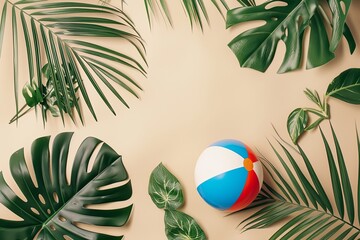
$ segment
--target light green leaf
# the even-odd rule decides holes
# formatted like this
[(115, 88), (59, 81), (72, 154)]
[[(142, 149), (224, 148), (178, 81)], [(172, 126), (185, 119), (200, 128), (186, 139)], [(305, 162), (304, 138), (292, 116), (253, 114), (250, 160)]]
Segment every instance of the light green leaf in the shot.
[(148, 188), (148, 192), (151, 198), (156, 206), (161, 209), (167, 209), (174, 210), (179, 208), (184, 203), (184, 199), (181, 185), (177, 178), (170, 172), (166, 169), (161, 162), (152, 172), (150, 176), (149, 184)]
[(165, 209), (165, 215), (164, 219), (165, 223), (165, 229), (166, 235), (169, 240), (207, 240), (205, 233), (195, 220), (190, 216), (184, 213), (174, 210)]
[[(26, 201), (21, 200), (9, 186), (0, 171), (0, 202), (11, 211), (20, 217), (21, 221), (8, 220), (0, 218), (0, 239), (64, 239), (64, 235), (72, 239), (81, 240), (91, 239), (96, 240), (120, 240), (123, 236), (114, 236), (80, 228), (76, 223), (81, 223), (90, 225), (120, 227), (127, 223), (132, 210), (132, 205), (125, 202), (123, 206), (106, 210), (95, 208), (102, 204), (128, 201), (132, 194), (131, 183), (128, 179), (128, 175), (122, 162), (122, 158), (108, 145), (93, 137), (86, 138), (78, 148), (74, 158), (71, 170), (71, 176), (69, 180), (66, 172), (73, 133), (61, 133), (55, 137), (51, 148), (49, 136), (36, 139), (31, 146), (31, 159), (37, 186), (32, 180), (29, 169), (25, 161), (24, 148), (17, 151), (10, 157), (10, 168), (12, 176), (18, 187), (26, 197)], [(109, 188), (108, 186), (119, 182), (122, 185)], [(95, 159), (92, 167), (88, 166), (91, 158)], [(96, 206), (89, 209), (89, 205)]]
[(332, 81), (328, 87), (326, 94), (329, 96), (334, 97), (340, 100), (353, 104), (360, 104), (360, 69), (358, 68), (352, 68), (343, 72), (339, 75)]
[(302, 108), (298, 108), (293, 111), (292, 111), (288, 117), (287, 124), (287, 129), (290, 136), (293, 142), (296, 143), (298, 139), (305, 130), (306, 127), (308, 123), (308, 116), (307, 112), (303, 109)]
[(308, 131), (313, 129), (319, 126), (322, 121), (326, 119), (321, 117), (315, 121), (305, 128), (305, 131)]

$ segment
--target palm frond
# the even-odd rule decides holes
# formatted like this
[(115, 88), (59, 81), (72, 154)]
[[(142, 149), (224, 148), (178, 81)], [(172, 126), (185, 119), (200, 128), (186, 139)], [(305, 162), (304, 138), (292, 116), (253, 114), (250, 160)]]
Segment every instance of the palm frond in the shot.
[[(359, 209), (355, 214), (355, 203), (352, 190), (353, 187), (351, 183), (339, 141), (331, 123), (330, 122), (331, 134), (331, 138), (325, 136), (324, 132), (321, 130), (321, 135), (327, 158), (332, 186), (332, 193), (335, 200), (335, 204), (331, 203), (327, 194), (323, 188), (322, 184), (307, 155), (301, 147), (297, 144), (298, 151), (293, 151), (296, 155), (292, 154), (290, 148), (278, 141), (281, 152), (270, 143), (274, 152), (281, 164), (286, 174), (282, 174), (280, 169), (273, 166), (271, 162), (266, 159), (261, 157), (265, 170), (266, 176), (262, 191), (254, 202), (244, 210), (257, 208), (258, 210), (240, 223), (245, 230), (264, 228), (279, 222), (280, 220), (289, 219), (268, 239), (328, 239), (331, 237), (334, 239), (355, 239), (360, 233), (360, 225), (354, 223), (356, 218), (359, 220)], [(357, 133), (357, 145), (359, 156), (359, 165), (360, 163), (360, 143), (359, 136)], [(304, 162), (306, 170), (302, 169), (297, 162), (299, 160)], [(360, 194), (360, 177), (357, 185), (358, 193), (358, 197)], [(335, 151), (330, 147), (329, 140), (334, 143)], [(309, 180), (306, 175), (310, 176)], [(275, 185), (276, 189), (272, 186)]]
[[(102, 89), (98, 79), (127, 107), (125, 100), (116, 85), (120, 85), (123, 90), (137, 97), (136, 90), (142, 90), (133, 78), (139, 74), (146, 75), (145, 65), (147, 65), (145, 58), (145, 49), (143, 41), (130, 18), (120, 9), (106, 4), (100, 5), (75, 1), (60, 2), (51, 0), (25, 0), (14, 2), (6, 0), (2, 10), (2, 16), (0, 20), (0, 55), (4, 37), (5, 27), (9, 24), (12, 28), (14, 85), (16, 108), (16, 114), (19, 114), (18, 79), (19, 66), (18, 51), (21, 44), (25, 43), (30, 82), (35, 81), (41, 92), (45, 95), (43, 84), (45, 80), (41, 70), (42, 66), (49, 64), (55, 92), (57, 100), (63, 98), (63, 108), (59, 107), (59, 113), (63, 120), (66, 112), (74, 122), (75, 118), (72, 112), (70, 99), (77, 99), (74, 86), (67, 88), (67, 76), (76, 77), (81, 96), (95, 120), (97, 119), (87, 88), (87, 80), (111, 111), (115, 114), (115, 111)], [(105, 38), (117, 39), (123, 48), (120, 52), (111, 49), (98, 42)], [(79, 118), (83, 123), (83, 115), (79, 104), (76, 100), (74, 105)], [(46, 112), (42, 109), (43, 121), (46, 122)], [(11, 14), (11, 24), (7, 22), (7, 14)], [(20, 30), (24, 37), (20, 38)], [(130, 54), (128, 49), (134, 49)]]
[[(207, 12), (207, 8), (203, 0), (181, 0), (182, 4), (185, 11), (187, 15), (192, 28), (195, 26), (199, 26), (202, 30), (204, 26), (204, 20), (209, 24), (209, 17)], [(173, 26), (173, 23), (170, 10), (169, 9), (167, 0), (144, 0), (144, 2), (148, 18), (149, 24), (151, 27), (153, 17), (161, 15), (164, 20), (172, 26)], [(222, 16), (225, 19), (224, 13), (230, 8), (225, 0), (210, 0), (213, 5)], [(242, 6), (254, 6), (256, 3), (252, 0), (238, 0), (237, 2)]]

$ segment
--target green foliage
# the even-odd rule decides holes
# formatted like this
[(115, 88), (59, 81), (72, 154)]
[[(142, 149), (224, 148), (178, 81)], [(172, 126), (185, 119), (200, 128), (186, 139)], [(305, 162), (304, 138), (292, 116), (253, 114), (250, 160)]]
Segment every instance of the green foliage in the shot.
[[(129, 107), (118, 90), (113, 84), (117, 85), (137, 98), (138, 96), (134, 89), (142, 89), (131, 76), (135, 73), (146, 74), (143, 66), (146, 62), (144, 56), (144, 46), (141, 38), (128, 16), (119, 9), (108, 5), (99, 5), (74, 1), (68, 1), (62, 2), (50, 0), (40, 1), (26, 0), (14, 2), (6, 0), (3, 6), (0, 24), (0, 50), (4, 47), (3, 42), (5, 29), (8, 25), (12, 27), (12, 43), (15, 100), (16, 104), (16, 115), (14, 119), (18, 119), (19, 107), (18, 87), (19, 83), (18, 74), (20, 67), (18, 53), (24, 41), (27, 57), (28, 69), (30, 81), (29, 86), (33, 86), (34, 81), (43, 94), (44, 77), (41, 71), (43, 65), (48, 64), (49, 68), (48, 80), (53, 88), (53, 96), (57, 103), (59, 114), (64, 122), (64, 112), (74, 119), (74, 115), (71, 109), (73, 104), (82, 123), (83, 117), (76, 95), (76, 90), (67, 80), (67, 76), (74, 76), (77, 80), (77, 86), (81, 94), (80, 96), (96, 121), (97, 117), (84, 81), (88, 80), (99, 96), (111, 111), (116, 114), (102, 89), (102, 84), (111, 92), (127, 107)], [(113, 50), (97, 43), (97, 39), (101, 38), (112, 39), (118, 39), (122, 45), (124, 53)], [(140, 62), (124, 51), (130, 47), (135, 50), (135, 55), (142, 59)], [(46, 118), (46, 109), (41, 108), (42, 117), (45, 124)]]
[(186, 214), (176, 210), (172, 210), (166, 209), (165, 212), (165, 229), (166, 235), (169, 240), (185, 240), (189, 239), (194, 240), (206, 240), (205, 234), (201, 228), (194, 219), (190, 216)]
[[(330, 239), (357, 239), (360, 232), (359, 224), (360, 219), (359, 211), (355, 212), (355, 202), (352, 189), (356, 187), (359, 196), (360, 170), (358, 175), (359, 177), (357, 188), (355, 182), (351, 183), (340, 144), (332, 125), (330, 125), (332, 134), (331, 140), (335, 147), (335, 151), (330, 148), (329, 140), (321, 130), (322, 140), (327, 157), (327, 161), (329, 169), (329, 178), (331, 179), (332, 193), (336, 204), (330, 202), (328, 195), (325, 191), (318, 175), (314, 169), (308, 156), (300, 146), (296, 144), (297, 150), (293, 154), (289, 149), (279, 142), (280, 151), (273, 147), (275, 153), (286, 173), (282, 174), (280, 168), (273, 166), (271, 162), (264, 158), (262, 160), (264, 166), (268, 177), (265, 181), (261, 192), (257, 198), (247, 209), (254, 208), (258, 208), (258, 210), (247, 218), (242, 221), (244, 230), (258, 229), (267, 227), (277, 223), (282, 225), (269, 239)], [(359, 137), (357, 134), (357, 143), (359, 155), (358, 163), (360, 164), (360, 150)], [(302, 169), (297, 162), (302, 160), (306, 167), (306, 170)], [(289, 180), (292, 182), (292, 186), (288, 184)], [(358, 200), (356, 208), (360, 207)]]
[(289, 134), (292, 140), (296, 142), (296, 141), (298, 138), (304, 131), (308, 123), (308, 116), (304, 109), (298, 108), (291, 112), (288, 118), (287, 125)]
[[(72, 239), (104, 239), (108, 240), (115, 239), (122, 239), (122, 236), (113, 236), (85, 230), (77, 226), (78, 223), (100, 226), (110, 226), (119, 227), (125, 225), (131, 215), (132, 205), (128, 205), (123, 207), (105, 210), (97, 209), (100, 204), (124, 201), (128, 200), (132, 194), (131, 184), (121, 158), (112, 148), (98, 139), (91, 137), (85, 139), (77, 150), (72, 166), (70, 179), (68, 180), (66, 172), (69, 151), (72, 133), (61, 133), (55, 137), (50, 151), (50, 137), (43, 137), (35, 140), (31, 147), (31, 159), (34, 169), (36, 185), (30, 175), (29, 169), (26, 163), (23, 148), (17, 151), (10, 157), (10, 169), (14, 180), (26, 199), (25, 201), (16, 195), (6, 182), (1, 171), (0, 176), (0, 202), (11, 211), (24, 220), (18, 221), (0, 219), (0, 239), (33, 239), (36, 235), (36, 239), (63, 239), (66, 235)], [(124, 183), (119, 186), (103, 189), (113, 183)], [(95, 158), (93, 165), (89, 167), (90, 158)], [(96, 148), (99, 150), (95, 156)]]
[[(360, 104), (360, 69), (353, 68), (344, 71), (332, 81), (329, 85), (326, 93), (322, 100), (321, 100), (317, 91), (312, 91), (307, 88), (304, 92), (308, 99), (317, 105), (319, 109), (309, 108), (297, 108), (289, 115), (287, 123), (288, 132), (294, 144), (296, 144), (300, 136), (305, 132), (318, 127), (321, 122), (326, 119), (330, 119), (330, 115), (328, 101), (329, 97), (333, 97), (349, 103), (356, 104)], [(309, 125), (309, 115), (310, 113), (316, 116), (318, 118)]]
[[(345, 11), (343, 12), (339, 1), (335, 0), (324, 1), (324, 5), (330, 9), (333, 16), (329, 19), (322, 6), (321, 1), (315, 0), (271, 0), (257, 6), (241, 7), (229, 10), (227, 14), (227, 28), (232, 27), (241, 23), (249, 22), (258, 20), (265, 21), (265, 24), (246, 31), (240, 34), (228, 44), (238, 59), (241, 66), (251, 68), (263, 72), (265, 72), (273, 60), (279, 41), (283, 41), (286, 46), (286, 52), (281, 66), (278, 72), (282, 73), (297, 69), (300, 67), (303, 49), (304, 33), (308, 27), (310, 30), (310, 36), (307, 61), (307, 69), (317, 67), (326, 63), (335, 57), (334, 53), (343, 35), (347, 38), (351, 53), (355, 50), (356, 45), (352, 35), (345, 21), (350, 7), (351, 0), (341, 1), (345, 7)], [(333, 30), (330, 41), (326, 30), (327, 26)]]
[(177, 209), (183, 205), (184, 201), (181, 185), (177, 178), (170, 172), (166, 169), (161, 162), (152, 172), (150, 176), (148, 192), (153, 201), (158, 208), (163, 209)]
[[(182, 4), (189, 19), (192, 29), (196, 25), (203, 29), (203, 18), (205, 18), (206, 22), (209, 23), (209, 19), (207, 11), (207, 7), (203, 0), (182, 0)], [(167, 0), (144, 0), (145, 5), (150, 26), (152, 22), (152, 15), (156, 15), (160, 12), (164, 17), (166, 21), (172, 26), (173, 24), (171, 16), (169, 9)], [(228, 5), (225, 0), (211, 0), (211, 2), (221, 15), (224, 17), (223, 10), (228, 11), (229, 9)], [(239, 4), (243, 6), (248, 6), (255, 5), (255, 2), (252, 0), (238, 0)]]
[(190, 216), (177, 210), (179, 208), (184, 204), (184, 199), (181, 185), (177, 178), (169, 171), (165, 167), (161, 162), (151, 173), (149, 181), (148, 192), (152, 200), (157, 207), (165, 210), (164, 223), (165, 221), (165, 231), (166, 235), (169, 240), (207, 240), (206, 236), (204, 232), (194, 219)]
[[(80, 112), (78, 100), (78, 96), (72, 95), (73, 91), (76, 94), (79, 88), (77, 82), (74, 71), (71, 66), (68, 66), (71, 77), (65, 74), (64, 77), (66, 85), (64, 92), (57, 95), (55, 89), (54, 85), (59, 84), (61, 79), (59, 75), (59, 71), (55, 68), (55, 80), (53, 77), (49, 64), (47, 64), (42, 68), (42, 72), (47, 80), (46, 84), (41, 87), (38, 87), (36, 82), (31, 82), (26, 83), (22, 90), (22, 93), (26, 103), (10, 121), (10, 123), (17, 121), (21, 117), (30, 111), (30, 110), (38, 105), (43, 109), (45, 113), (44, 118), (47, 119), (47, 111), (49, 111), (53, 117), (60, 117), (60, 111), (69, 114), (71, 118), (73, 109), (75, 105)], [(68, 100), (69, 105), (65, 104)]]
[(360, 104), (360, 69), (358, 68), (352, 68), (343, 72), (333, 80), (331, 84), (328, 87), (326, 94), (327, 95), (341, 100), (352, 104)]

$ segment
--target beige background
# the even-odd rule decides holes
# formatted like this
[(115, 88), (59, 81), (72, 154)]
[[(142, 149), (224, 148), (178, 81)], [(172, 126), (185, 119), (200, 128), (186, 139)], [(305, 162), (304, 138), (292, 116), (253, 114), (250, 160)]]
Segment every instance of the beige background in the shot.
[[(265, 74), (249, 69), (240, 68), (236, 59), (226, 44), (241, 30), (249, 26), (225, 31), (223, 20), (208, 2), (211, 27), (206, 26), (203, 33), (196, 29), (192, 31), (180, 4), (175, 2), (171, 7), (174, 19), (174, 29), (168, 27), (159, 20), (150, 32), (142, 0), (128, 1), (125, 9), (131, 16), (146, 42), (149, 66), (147, 79), (141, 78), (138, 81), (144, 89), (139, 100), (127, 96), (131, 109), (127, 109), (111, 98), (118, 116), (113, 116), (96, 96), (95, 109), (100, 119), (96, 123), (85, 109), (87, 120), (85, 126), (74, 126), (70, 123), (63, 127), (60, 119), (51, 120), (44, 129), (41, 120), (30, 114), (20, 120), (18, 125), (8, 125), (8, 121), (14, 114), (14, 106), (11, 65), (10, 44), (8, 40), (0, 62), (1, 81), (0, 96), (0, 131), (1, 135), (0, 168), (4, 173), (7, 180), (16, 188), (10, 176), (8, 163), (10, 155), (21, 147), (29, 147), (33, 140), (44, 135), (54, 135), (63, 131), (75, 131), (74, 143), (79, 144), (82, 139), (88, 136), (95, 136), (105, 141), (122, 155), (133, 184), (134, 195), (131, 200), (135, 205), (130, 224), (124, 229), (99, 229), (103, 231), (126, 235), (126, 239), (166, 239), (164, 232), (163, 211), (156, 208), (147, 194), (148, 179), (152, 170), (161, 162), (178, 177), (184, 187), (186, 204), (182, 210), (194, 217), (203, 228), (210, 240), (227, 239), (266, 239), (277, 227), (243, 233), (237, 225), (247, 214), (224, 217), (226, 213), (210, 208), (197, 194), (193, 178), (193, 171), (198, 156), (205, 147), (216, 140), (227, 138), (235, 138), (243, 141), (252, 147), (258, 149), (276, 165), (279, 165), (267, 142), (267, 138), (272, 141), (275, 134), (271, 125), (272, 123), (282, 136), (289, 140), (286, 130), (286, 118), (295, 107), (312, 106), (303, 93), (304, 88), (316, 89), (321, 95), (325, 92), (329, 82), (342, 71), (351, 67), (360, 67), (359, 57), (360, 53), (359, 46), (353, 56), (349, 55), (347, 45), (342, 44), (337, 52), (337, 58), (325, 66), (310, 71), (302, 70), (280, 75), (275, 73), (281, 63), (284, 47), (281, 43), (274, 62)], [(360, 111), (359, 106), (350, 105), (336, 100), (330, 100), (332, 121), (343, 147), (352, 182), (356, 185), (358, 164), (356, 156), (355, 123), (359, 125)], [(301, 143), (311, 156), (327, 191), (331, 190), (330, 181), (318, 130), (302, 139)], [(360, 43), (359, 13), (360, 2), (354, 0), (349, 16), (349, 22), (359, 45)], [(14, 217), (0, 205), (0, 217)], [(21, 81), (25, 82), (27, 74), (25, 68), (21, 75)], [(321, 124), (328, 135), (328, 123)]]

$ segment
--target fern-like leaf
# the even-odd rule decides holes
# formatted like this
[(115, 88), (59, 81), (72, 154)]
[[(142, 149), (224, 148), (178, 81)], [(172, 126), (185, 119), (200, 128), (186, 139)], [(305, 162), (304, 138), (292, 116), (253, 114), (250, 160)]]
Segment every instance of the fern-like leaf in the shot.
[[(330, 171), (330, 176), (332, 184), (332, 196), (334, 194), (335, 204), (331, 203), (307, 155), (301, 147), (297, 145), (298, 151), (295, 156), (290, 150), (279, 141), (280, 151), (272, 145), (271, 145), (286, 174), (282, 174), (280, 169), (274, 167), (270, 161), (262, 157), (262, 161), (268, 177), (265, 181), (261, 192), (256, 200), (248, 207), (242, 211), (254, 208), (259, 209), (240, 223), (245, 230), (264, 228), (279, 222), (285, 219), (289, 219), (268, 239), (328, 239), (331, 237), (334, 239), (356, 239), (360, 233), (360, 229), (359, 224), (354, 223), (356, 218), (359, 219), (359, 211), (355, 213), (355, 203), (352, 190), (355, 186), (351, 184), (345, 162), (337, 136), (331, 124), (330, 125), (332, 134), (331, 138), (325, 136), (325, 134), (321, 131), (322, 138)], [(298, 160), (305, 162), (306, 170), (301, 168), (297, 162)], [(357, 142), (360, 164), (360, 142), (358, 134), (357, 137)], [(329, 144), (330, 139), (334, 143), (335, 149), (335, 155)], [(360, 194), (360, 189), (357, 185), (358, 195)], [(304, 176), (310, 175), (309, 180)], [(275, 183), (276, 189), (273, 186)]]
[[(209, 18), (208, 16), (206, 4), (209, 1), (197, 0), (181, 0), (182, 4), (185, 11), (187, 15), (192, 28), (195, 26), (199, 26), (202, 30), (204, 25), (204, 19), (209, 24)], [(169, 9), (167, 0), (144, 0), (145, 7), (147, 12), (148, 20), (151, 27), (153, 17), (155, 17), (160, 14), (164, 19), (168, 23), (173, 27), (173, 22), (171, 16), (171, 12)], [(225, 20), (225, 14), (229, 9), (228, 5), (226, 0), (210, 0), (213, 5), (222, 16)], [(238, 0), (239, 5), (244, 6), (254, 6), (256, 3), (252, 0)]]
[[(115, 114), (114, 110), (100, 84), (98, 78), (127, 108), (128, 106), (117, 88), (113, 84), (118, 85), (127, 92), (137, 97), (135, 90), (142, 90), (133, 78), (138, 74), (145, 75), (144, 65), (146, 65), (144, 44), (132, 21), (122, 10), (110, 5), (101, 5), (76, 1), (68, 1), (62, 2), (50, 0), (23, 0), (15, 2), (5, 0), (2, 10), (2, 16), (0, 20), (0, 50), (4, 47), (3, 43), (5, 28), (8, 25), (12, 27), (14, 70), (14, 83), (16, 110), (18, 115), (18, 88), (19, 84), (18, 73), (20, 68), (18, 56), (18, 49), (25, 43), (30, 82), (35, 81), (43, 94), (42, 87), (45, 80), (41, 70), (42, 66), (48, 63), (50, 68), (50, 77), (59, 80), (52, 83), (57, 100), (63, 98), (64, 108), (59, 108), (60, 115), (64, 122), (64, 113), (69, 114), (70, 118), (74, 120), (74, 116), (71, 110), (71, 99), (76, 99), (74, 87), (67, 88), (67, 76), (75, 77), (83, 100), (96, 121), (97, 119), (88, 91), (86, 81), (89, 80), (90, 84), (110, 110)], [(103, 45), (100, 41), (104, 38), (118, 40), (122, 47), (122, 52), (118, 52)], [(83, 115), (76, 100), (75, 107), (81, 121)], [(124, 50), (135, 49), (132, 54), (137, 56), (133, 57)], [(7, 21), (6, 15), (11, 15), (11, 23)], [(44, 124), (46, 120), (45, 111), (42, 111)], [(70, 67), (75, 74), (70, 75)], [(19, 34), (21, 30), (23, 34)]]

